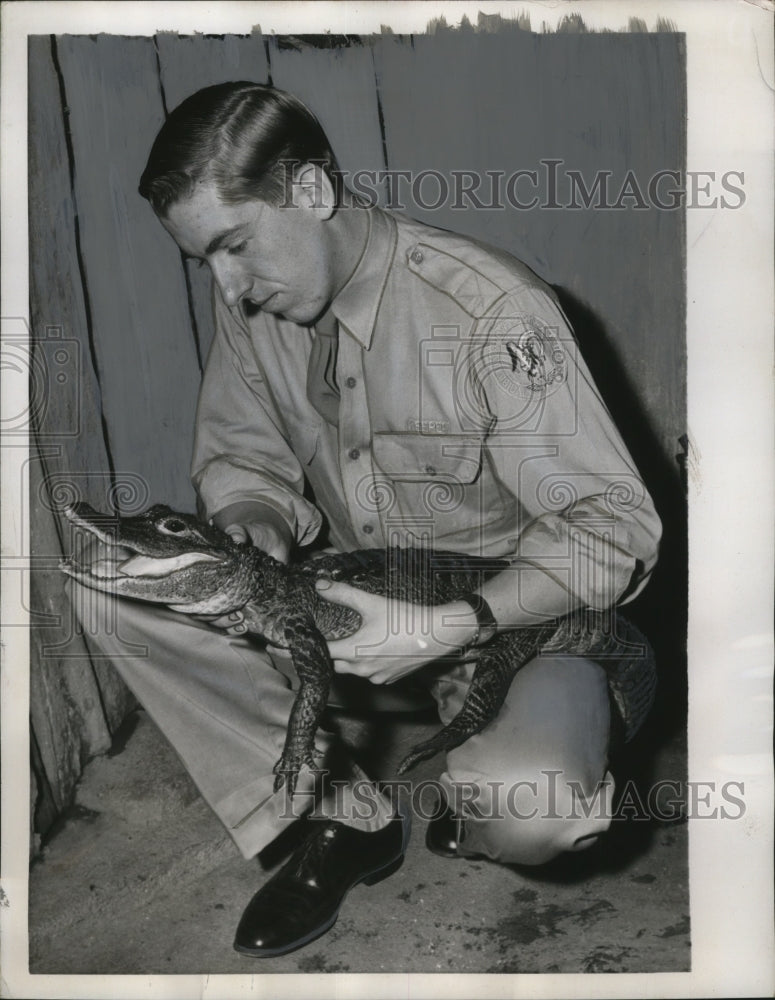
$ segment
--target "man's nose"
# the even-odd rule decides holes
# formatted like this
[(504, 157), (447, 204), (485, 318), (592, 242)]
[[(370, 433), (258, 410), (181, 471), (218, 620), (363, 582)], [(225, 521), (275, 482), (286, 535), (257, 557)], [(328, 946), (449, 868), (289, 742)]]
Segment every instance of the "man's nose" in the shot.
[(213, 276), (220, 290), (225, 303), (230, 308), (235, 307), (246, 293), (250, 290), (251, 284), (248, 276), (241, 272), (239, 268), (226, 261), (211, 260), (210, 264)]

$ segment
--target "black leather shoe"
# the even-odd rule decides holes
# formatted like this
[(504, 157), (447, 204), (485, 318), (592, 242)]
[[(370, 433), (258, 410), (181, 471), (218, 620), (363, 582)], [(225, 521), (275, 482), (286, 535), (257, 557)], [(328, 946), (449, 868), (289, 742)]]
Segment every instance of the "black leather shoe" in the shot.
[(452, 810), (447, 806), (442, 813), (430, 820), (426, 833), (426, 846), (433, 853), (446, 858), (458, 858), (458, 825)]
[(279, 956), (300, 948), (328, 931), (335, 922), (347, 892), (358, 883), (373, 884), (393, 873), (402, 863), (409, 838), (410, 820), (408, 815), (395, 817), (385, 828), (376, 832), (364, 832), (333, 821), (314, 820), (310, 823), (318, 828), (292, 855), (289, 860), (252, 899), (242, 917), (237, 930), (234, 945), (235, 951), (258, 958)]
[(465, 829), (462, 822), (459, 827), (453, 811), (447, 806), (441, 814), (431, 819), (426, 832), (426, 846), (432, 852), (444, 858), (465, 858), (474, 860), (483, 857), (481, 854), (469, 853), (461, 853), (458, 849), (464, 837)]

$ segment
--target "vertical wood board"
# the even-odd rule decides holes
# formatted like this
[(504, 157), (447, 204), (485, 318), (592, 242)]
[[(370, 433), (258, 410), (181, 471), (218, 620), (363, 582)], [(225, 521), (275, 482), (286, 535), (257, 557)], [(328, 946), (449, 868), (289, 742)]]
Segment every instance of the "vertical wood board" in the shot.
[(69, 609), (64, 596), (64, 578), (55, 567), (71, 540), (69, 525), (57, 514), (64, 502), (83, 499), (104, 510), (113, 499), (111, 471), (103, 434), (100, 389), (93, 369), (86, 309), (78, 263), (75, 217), (59, 86), (48, 36), (29, 40), (29, 181), (30, 303), (34, 358), (31, 386), (33, 446), (25, 480), (20, 484), (22, 509), (30, 522), (32, 570), (30, 584), (30, 609), (35, 623), (31, 638), (31, 720), (38, 751), (34, 765), (45, 769), (38, 782), (52, 798), (39, 818), (49, 823), (53, 804), (60, 808), (69, 801), (85, 759), (110, 747), (110, 732), (122, 719), (131, 695), (111, 668), (102, 671), (101, 684), (95, 676), (83, 638), (71, 633)]
[(103, 435), (100, 390), (92, 364), (86, 309), (78, 264), (75, 217), (59, 87), (51, 55), (51, 44), (48, 36), (35, 36), (29, 42), (29, 192), (30, 314), (32, 326), (35, 374), (30, 385), (37, 437), (43, 442), (51, 488), (85, 500), (101, 510), (109, 506), (111, 481), (108, 456)]
[[(243, 80), (264, 83), (267, 77), (267, 62), (262, 35), (216, 37), (204, 35), (182, 36), (167, 32), (156, 35), (155, 42), (159, 63), (161, 85), (168, 114), (186, 98), (198, 90), (222, 82)], [(212, 303), (212, 278), (208, 267), (199, 268), (193, 261), (183, 265), (186, 269), (191, 306), (195, 319), (200, 358), (205, 361), (215, 332)]]
[(73, 630), (68, 604), (64, 595), (64, 578), (51, 558), (58, 551), (58, 535), (53, 515), (41, 499), (42, 469), (33, 445), (30, 467), (30, 487), (34, 498), (31, 549), (30, 612), (39, 622), (32, 630), (30, 652), (30, 708), (31, 720), (41, 759), (57, 808), (62, 809), (70, 800), (84, 763), (90, 756), (107, 750), (111, 742), (110, 732), (103, 712), (100, 692), (83, 640)]
[(258, 32), (246, 36), (230, 35), (223, 37), (200, 34), (183, 36), (164, 32), (155, 36), (161, 74), (161, 79), (167, 110), (171, 111), (187, 97), (202, 88), (229, 81), (243, 81), (265, 83), (267, 79), (267, 62), (263, 36)]
[[(270, 66), (274, 85), (293, 94), (304, 102), (315, 114), (327, 135), (342, 170), (351, 176), (361, 170), (379, 174), (385, 167), (372, 49), (370, 44), (348, 44), (337, 48), (301, 43), (281, 45), (279, 40), (274, 37), (269, 40)], [(384, 192), (384, 181), (377, 186), (380, 192)]]
[[(82, 244), (105, 413), (117, 475), (128, 472), (139, 475), (147, 486), (148, 499), (190, 511), (195, 507), (189, 473), (199, 369), (179, 253), (136, 190), (152, 141), (163, 119), (155, 50), (151, 38), (60, 36), (56, 42), (68, 100), (74, 153), (76, 203), (81, 221)], [(145, 506), (130, 496), (125, 506)]]

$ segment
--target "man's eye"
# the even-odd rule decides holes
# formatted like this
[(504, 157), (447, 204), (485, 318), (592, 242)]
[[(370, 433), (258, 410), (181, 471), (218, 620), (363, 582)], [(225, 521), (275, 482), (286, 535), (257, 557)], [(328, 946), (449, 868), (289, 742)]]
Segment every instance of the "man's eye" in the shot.
[(245, 249), (247, 245), (247, 241), (243, 241), (239, 243), (228, 248), (228, 254), (237, 254), (241, 253)]

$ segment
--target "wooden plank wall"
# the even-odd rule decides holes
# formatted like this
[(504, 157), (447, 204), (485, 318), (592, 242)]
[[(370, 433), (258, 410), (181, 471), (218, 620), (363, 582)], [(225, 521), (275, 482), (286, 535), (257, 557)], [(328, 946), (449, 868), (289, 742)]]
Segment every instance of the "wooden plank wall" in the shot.
[[(435, 170), (450, 181), (452, 169), (473, 171), (483, 177), (492, 169), (537, 171), (539, 198), (546, 199), (548, 169), (540, 161), (559, 160), (557, 203), (568, 204), (572, 192), (562, 178), (566, 170), (578, 170), (590, 186), (597, 170), (610, 170), (612, 202), (629, 168), (634, 170), (643, 185), (661, 169), (681, 169), (684, 157), (682, 137), (664, 118), (683, 111), (680, 48), (675, 35), (622, 34), (612, 44), (609, 35), (447, 32), (441, 36), (418, 36), (410, 47), (397, 37), (377, 46), (381, 101), (391, 169)], [(430, 224), (469, 234), (511, 251), (559, 290), (590, 362), (598, 362), (609, 406), (620, 412), (623, 431), (640, 464), (657, 479), (670, 474), (679, 435), (683, 433), (684, 291), (678, 255), (683, 241), (681, 213), (667, 211), (519, 208), (510, 205), (496, 210), (451, 207), (451, 199), (435, 211), (417, 205), (406, 185), (408, 213)], [(536, 192), (528, 181), (517, 186), (517, 198), (527, 204)], [(650, 438), (636, 427), (634, 399), (646, 417)], [(421, 199), (432, 205), (437, 189), (431, 179), (421, 190)], [(487, 203), (488, 186), (483, 183), (480, 198)], [(671, 373), (664, 383), (655, 373)]]
[[(192, 511), (196, 502), (187, 476), (198, 382), (213, 334), (208, 271), (187, 266), (136, 190), (148, 150), (167, 112), (200, 86), (238, 78), (270, 83), (296, 93), (317, 113), (345, 170), (478, 171), (540, 169), (540, 159), (558, 158), (590, 180), (598, 168), (648, 178), (655, 170), (684, 167), (684, 56), (681, 36), (670, 34), (534, 34), (511, 25), (484, 31), (444, 29), (420, 36), (293, 38), (252, 36), (31, 37), (29, 55), (31, 321), (36, 358), (44, 362), (45, 404), (35, 416), (38, 444), (31, 458), (29, 492), (33, 534), (32, 752), (38, 783), (38, 828), (42, 831), (69, 801), (85, 760), (104, 750), (133, 700), (107, 664), (89, 655), (87, 639), (72, 629), (55, 561), (70, 540), (58, 514), (64, 497), (80, 496), (102, 509), (136, 510), (158, 500)], [(668, 522), (668, 538), (681, 539), (683, 506), (675, 456), (685, 427), (683, 219), (681, 212), (441, 208), (432, 212), (413, 202), (408, 187), (407, 212), (434, 225), (465, 232), (514, 252), (560, 290), (586, 355)], [(60, 346), (69, 359), (57, 368)]]
[(29, 587), (34, 626), (31, 638), (31, 716), (33, 767), (38, 790), (35, 826), (42, 833), (68, 803), (85, 761), (110, 747), (112, 730), (119, 724), (132, 700), (106, 664), (91, 661), (83, 636), (73, 631), (62, 578), (55, 568), (62, 549), (68, 547), (67, 529), (55, 513), (57, 502), (78, 496), (103, 509), (108, 504), (115, 480), (103, 421), (100, 386), (94, 369), (91, 342), (90, 304), (82, 278), (79, 229), (73, 194), (72, 165), (60, 84), (49, 38), (33, 38), (29, 50), (29, 137), (30, 314), (34, 339), (35, 365), (42, 375), (29, 384), (37, 443), (31, 451), (26, 488), (30, 506), (32, 574)]

